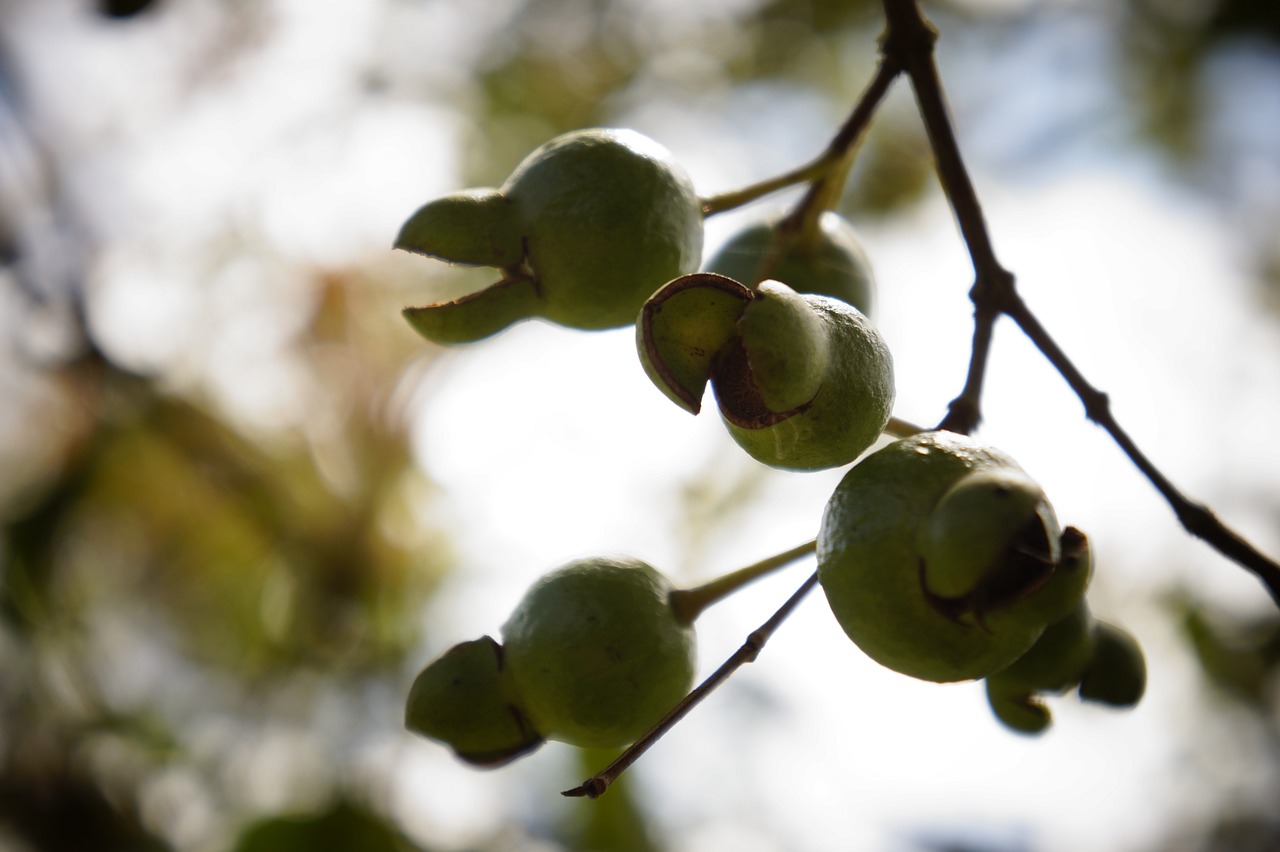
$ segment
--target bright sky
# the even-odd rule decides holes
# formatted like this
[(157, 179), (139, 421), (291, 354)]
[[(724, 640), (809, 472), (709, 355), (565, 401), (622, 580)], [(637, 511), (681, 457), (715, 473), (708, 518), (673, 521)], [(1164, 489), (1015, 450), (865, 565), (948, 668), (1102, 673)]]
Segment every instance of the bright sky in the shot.
[[(1159, 593), (1184, 580), (1207, 598), (1258, 609), (1267, 601), (1247, 575), (1181, 534), (1172, 516), (1012, 327), (999, 327), (982, 434), (1010, 452), (1044, 484), (1062, 519), (1091, 533), (1100, 560), (1094, 610), (1124, 623), (1147, 646), (1151, 692), (1137, 711), (1119, 714), (1059, 701), (1054, 730), (1036, 742), (1009, 735), (992, 720), (979, 685), (926, 685), (876, 667), (847, 642), (816, 592), (762, 655), (648, 755), (636, 769), (679, 852), (786, 848), (798, 852), (900, 848), (943, 835), (1047, 851), (1136, 848), (1160, 835), (1170, 815), (1257, 781), (1204, 741), (1188, 663), (1156, 612)], [(134, 364), (176, 364), (179, 381), (206, 380), (249, 419), (280, 425), (302, 415), (283, 352), (290, 333), (277, 322), (303, 295), (287, 273), (290, 263), (338, 264), (379, 257), (403, 218), (423, 199), (454, 188), (460, 121), (447, 107), (479, 25), (461, 0), (414, 7), (418, 73), (438, 84), (439, 103), (358, 102), (344, 82), (377, 44), (408, 52), (384, 13), (392, 4), (277, 2), (268, 7), (277, 24), (249, 62), (220, 62), (215, 34), (189, 39), (199, 3), (105, 40), (61, 3), (30, 4), (19, 43), (50, 52), (31, 82), (55, 108), (45, 120), (86, 149), (67, 152), (85, 186), (113, 187), (89, 205), (105, 247), (94, 317), (112, 350)], [(811, 539), (839, 471), (797, 476), (763, 469), (735, 450), (711, 410), (693, 419), (650, 386), (635, 358), (631, 330), (584, 335), (533, 322), (454, 353), (418, 412), (415, 450), (444, 489), (465, 565), (430, 611), (437, 648), (497, 630), (528, 582), (565, 559), (596, 553), (627, 553), (650, 560), (681, 582), (694, 582)], [(1091, 380), (1110, 393), (1118, 417), (1175, 482), (1216, 508), (1266, 551), (1280, 553), (1280, 533), (1263, 507), (1277, 500), (1280, 344), (1216, 207), (1154, 179), (1152, 167), (1124, 149), (1069, 151), (1055, 172), (1003, 171), (999, 142), (1046, 115), (1047, 99), (1022, 99), (1004, 116), (954, 92), (958, 114), (974, 116), (975, 176), (1003, 262), (1018, 275), (1024, 296)], [(889, 222), (859, 222), (880, 281), (879, 323), (895, 354), (901, 418), (936, 423), (962, 382), (969, 345), (969, 268), (950, 215), (936, 198)], [(522, 819), (589, 804), (562, 802), (555, 792), (580, 780), (563, 747), (553, 745), (501, 773), (472, 774), (439, 749), (391, 729), (370, 761), (407, 826), (461, 845), (488, 834), (496, 812)], [(641, 128), (677, 151), (703, 192), (762, 177), (810, 156), (830, 125), (824, 104), (743, 89), (714, 104), (650, 100), (627, 105), (617, 122)], [(808, 573), (807, 564), (764, 582), (706, 616), (700, 628), (704, 672), (716, 666)], [(690, 527), (690, 488), (711, 471), (726, 490), (756, 488), (749, 503), (709, 528)], [(202, 277), (228, 220), (268, 250)], [(777, 106), (764, 142), (733, 135), (743, 117)], [(219, 78), (188, 104), (169, 76)], [(1031, 68), (1027, 90), (1051, 69)], [(954, 84), (982, 78), (971, 65)], [(224, 367), (206, 374), (210, 351)], [(712, 222), (713, 243), (728, 226)]]

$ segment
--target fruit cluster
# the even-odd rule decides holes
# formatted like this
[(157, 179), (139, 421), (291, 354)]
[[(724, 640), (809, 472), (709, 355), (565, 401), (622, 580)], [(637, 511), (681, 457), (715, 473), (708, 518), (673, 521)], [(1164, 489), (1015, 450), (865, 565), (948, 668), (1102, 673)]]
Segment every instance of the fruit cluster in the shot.
[[(412, 328), (436, 343), (470, 343), (532, 316), (583, 330), (635, 325), (638, 357), (655, 386), (676, 404), (696, 415), (709, 384), (729, 434), (752, 457), (775, 468), (813, 470), (852, 464), (877, 443), (891, 420), (895, 391), (891, 352), (869, 317), (875, 286), (869, 263), (849, 222), (830, 210), (765, 219), (742, 230), (699, 270), (704, 206), (686, 176), (661, 146), (632, 131), (585, 130), (558, 137), (525, 158), (502, 188), (464, 191), (426, 204), (404, 224), (396, 246), (456, 263), (496, 267), (500, 281), (463, 299), (404, 310)], [(1145, 689), (1145, 665), (1135, 640), (1117, 627), (1095, 620), (1084, 601), (1094, 562), (1087, 536), (1060, 523), (1041, 487), (1006, 454), (964, 435), (920, 430), (873, 451), (849, 470), (828, 502), (816, 544), (819, 580), (835, 617), (853, 642), (874, 660), (904, 674), (938, 683), (984, 679), (995, 716), (1015, 731), (1037, 734), (1050, 724), (1042, 696), (1077, 688), (1081, 698), (1117, 706), (1135, 705)], [(421, 672), (410, 691), (405, 720), (409, 729), (447, 744), (464, 760), (480, 766), (500, 765), (552, 739), (582, 746), (617, 746), (637, 739), (687, 694), (695, 671), (693, 619), (702, 606), (647, 564), (631, 559), (596, 558), (568, 564), (537, 581), (502, 628), (502, 644), (488, 637), (456, 646)]]
[(1094, 566), (1088, 538), (1074, 527), (1062, 528), (1042, 489), (1007, 454), (962, 435), (936, 430), (901, 439), (868, 456), (845, 475), (826, 506), (818, 539), (819, 578), (833, 613), (849, 638), (870, 657), (891, 669), (935, 683), (986, 678), (988, 697), (997, 717), (1015, 730), (1035, 734), (1047, 728), (1050, 716), (1038, 696), (1079, 686), (1080, 697), (1121, 707), (1136, 704), (1145, 689), (1145, 667), (1136, 643), (1119, 628), (1093, 620), (1084, 599)]

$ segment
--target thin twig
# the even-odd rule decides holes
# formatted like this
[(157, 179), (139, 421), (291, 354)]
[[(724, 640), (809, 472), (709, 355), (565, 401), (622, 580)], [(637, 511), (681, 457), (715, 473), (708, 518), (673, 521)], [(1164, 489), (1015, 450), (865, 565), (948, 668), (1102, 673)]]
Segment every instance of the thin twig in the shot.
[(704, 216), (710, 216), (742, 206), (770, 193), (801, 183), (808, 182), (815, 186), (821, 185), (827, 172), (843, 161), (849, 151), (862, 135), (892, 82), (903, 69), (897, 58), (883, 53), (875, 74), (850, 114), (821, 154), (811, 161), (782, 175), (768, 179), (738, 190), (704, 198), (702, 204)]
[(586, 797), (594, 799), (604, 794), (614, 781), (655, 743), (707, 696), (732, 675), (738, 668), (755, 660), (772, 635), (817, 583), (819, 577), (815, 571), (767, 621), (749, 635), (743, 645), (711, 675), (692, 691), (651, 729), (604, 769), (577, 787), (562, 793), (565, 797)]
[(689, 625), (707, 608), (749, 584), (816, 551), (817, 541), (813, 539), (781, 553), (771, 556), (692, 588), (673, 590), (669, 595), (669, 602), (678, 620)]
[(1111, 411), (1108, 396), (1089, 383), (1017, 294), (1010, 293), (1001, 309), (1012, 319), (1056, 369), (1084, 404), (1086, 417), (1106, 430), (1135, 465), (1169, 503), (1180, 523), (1188, 533), (1207, 542), (1222, 554), (1253, 573), (1261, 580), (1276, 603), (1280, 606), (1280, 564), (1256, 549), (1245, 539), (1221, 522), (1209, 508), (1185, 497), (1146, 455), (1117, 421)]
[(963, 391), (949, 404), (948, 413), (937, 428), (967, 434), (975, 430), (981, 420), (981, 397), (993, 330), (998, 315), (986, 293), (1013, 288), (1013, 277), (997, 260), (981, 206), (964, 162), (952, 127), (940, 78), (933, 57), (937, 32), (923, 16), (915, 0), (885, 0), (885, 10), (889, 24), (883, 50), (897, 52), (910, 79), (935, 159), (941, 185), (955, 214), (974, 266), (975, 280), (971, 294), (975, 307), (975, 326), (969, 367)]
[(998, 263), (978, 199), (960, 153), (933, 58), (936, 32), (923, 16), (916, 0), (884, 0), (888, 26), (883, 50), (897, 51), (910, 78), (934, 153), (939, 179), (956, 217), (975, 269), (975, 283), (970, 294), (976, 309), (973, 347), (965, 386), (939, 427), (966, 433), (977, 427), (981, 417), (980, 401), (994, 322), (1002, 313), (1011, 317), (1067, 382), (1085, 406), (1087, 417), (1105, 429), (1171, 506), (1183, 528), (1258, 577), (1280, 605), (1280, 564), (1261, 552), (1219, 520), (1208, 508), (1185, 497), (1142, 451), (1111, 414), (1108, 398), (1084, 378), (1018, 295), (1013, 275)]

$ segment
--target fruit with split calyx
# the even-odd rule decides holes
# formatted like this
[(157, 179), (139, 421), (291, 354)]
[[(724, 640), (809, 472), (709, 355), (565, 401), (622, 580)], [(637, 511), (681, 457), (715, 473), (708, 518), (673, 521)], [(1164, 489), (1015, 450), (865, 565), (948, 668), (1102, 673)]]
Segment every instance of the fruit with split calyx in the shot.
[(891, 354), (875, 326), (855, 308), (834, 298), (798, 293), (782, 282), (763, 281), (754, 289), (715, 273), (694, 273), (669, 282), (646, 301), (637, 323), (637, 348), (645, 371), (660, 390), (682, 407), (696, 415), (708, 383), (713, 387), (722, 418), (733, 439), (758, 461), (782, 469), (813, 470), (849, 464), (875, 442), (890, 418), (895, 392)]
[(643, 301), (666, 281), (696, 269), (701, 257), (703, 227), (701, 203), (688, 177), (663, 146), (632, 130), (589, 129), (563, 134), (540, 147), (522, 161), (501, 188), (466, 190), (427, 203), (405, 222), (395, 242), (397, 248), (459, 264), (497, 267), (502, 277), (492, 286), (457, 300), (404, 309), (404, 316), (415, 330), (436, 343), (459, 343), (482, 339), (522, 319), (537, 317), (578, 329), (605, 329), (632, 324)]
[(819, 579), (835, 617), (852, 641), (873, 659), (894, 670), (929, 681), (948, 682), (981, 678), (1003, 670), (1028, 651), (1048, 626), (1066, 618), (1082, 599), (1091, 575), (1092, 561), (1087, 538), (1075, 528), (1062, 529), (1043, 491), (1007, 454), (962, 435), (936, 430), (901, 439), (869, 455), (846, 474), (826, 506), (818, 539)]

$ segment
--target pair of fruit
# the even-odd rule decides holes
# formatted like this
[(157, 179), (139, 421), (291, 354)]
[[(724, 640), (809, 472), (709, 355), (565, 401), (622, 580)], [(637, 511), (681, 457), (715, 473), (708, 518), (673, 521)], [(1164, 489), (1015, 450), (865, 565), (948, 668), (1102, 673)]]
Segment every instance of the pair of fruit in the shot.
[(880, 436), (890, 417), (895, 394), (891, 354), (868, 316), (875, 293), (870, 265), (849, 222), (830, 210), (810, 221), (794, 216), (755, 223), (736, 233), (701, 271), (671, 280), (645, 301), (636, 323), (637, 347), (643, 367), (656, 386), (676, 404), (697, 415), (707, 386), (713, 387), (721, 417), (733, 439), (756, 460), (786, 470), (817, 470), (851, 463)]
[(787, 220), (758, 223), (739, 232), (708, 264), (709, 273), (688, 276), (699, 264), (702, 241), (702, 206), (688, 178), (663, 147), (631, 130), (586, 130), (559, 136), (524, 159), (501, 189), (478, 189), (452, 194), (424, 205), (403, 225), (396, 246), (456, 263), (498, 267), (503, 275), (496, 284), (458, 300), (404, 310), (408, 322), (425, 337), (440, 343), (470, 342), (534, 315), (584, 330), (637, 323), (640, 358), (652, 380), (674, 401), (696, 414), (707, 383), (713, 385), (729, 433), (756, 459), (777, 467), (808, 470), (850, 463), (877, 438), (888, 419), (894, 395), (891, 359), (882, 339), (862, 312), (870, 309), (873, 285), (868, 263), (848, 222), (829, 211), (803, 227)]
[(756, 460), (782, 469), (813, 470), (850, 464), (879, 437), (890, 417), (895, 394), (891, 354), (869, 317), (874, 284), (868, 262), (848, 222), (828, 210), (805, 228), (795, 219), (784, 219), (751, 225), (733, 237), (702, 271), (670, 281), (646, 300), (636, 321), (637, 347), (643, 367), (656, 386), (681, 407), (697, 415), (708, 383), (713, 387), (721, 417), (733, 439)]
[(544, 576), (530, 588), (502, 628), (503, 645), (488, 637), (458, 645), (425, 668), (416, 678), (407, 700), (405, 722), (409, 730), (449, 745), (461, 759), (479, 766), (499, 766), (535, 749), (547, 738), (585, 747), (613, 747), (635, 740), (689, 691), (695, 668), (695, 636), (690, 622), (673, 604), (673, 585), (658, 571), (639, 560), (599, 558), (572, 562)]
[(948, 682), (986, 678), (989, 700), (999, 719), (1015, 730), (1034, 734), (1048, 726), (1049, 716), (1037, 696), (1079, 686), (1081, 698), (1121, 706), (1136, 704), (1145, 688), (1145, 669), (1138, 646), (1123, 630), (1093, 620), (1083, 599), (1093, 570), (1088, 537), (1072, 527), (1062, 529), (1043, 491), (1008, 455), (965, 436), (938, 430), (901, 439), (868, 456), (846, 474), (826, 506), (818, 540), (819, 579), (834, 614), (849, 638), (871, 657), (889, 668), (924, 680)]
[[(818, 542), (818, 576), (833, 613), (851, 640), (873, 659), (901, 673), (936, 682), (984, 679), (995, 716), (1016, 732), (1040, 733), (1051, 719), (1039, 696), (1077, 687), (1081, 698), (1121, 707), (1137, 704), (1146, 686), (1141, 650), (1127, 632), (1092, 618), (1084, 598), (1093, 567), (1088, 538), (1073, 528), (1062, 529), (1042, 489), (1006, 454), (961, 435), (929, 431), (891, 443), (850, 470), (834, 492), (823, 515)], [(570, 563), (535, 582), (503, 627), (503, 646), (488, 637), (456, 646), (418, 674), (406, 703), (406, 727), (450, 746), (462, 759), (480, 766), (499, 766), (538, 747), (547, 737), (580, 746), (605, 747), (629, 743), (654, 724), (687, 693), (693, 677), (695, 609), (680, 606), (670, 581), (646, 563), (627, 559), (591, 559)]]

